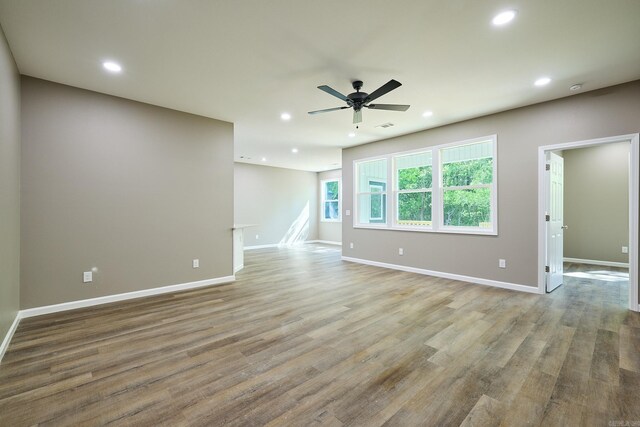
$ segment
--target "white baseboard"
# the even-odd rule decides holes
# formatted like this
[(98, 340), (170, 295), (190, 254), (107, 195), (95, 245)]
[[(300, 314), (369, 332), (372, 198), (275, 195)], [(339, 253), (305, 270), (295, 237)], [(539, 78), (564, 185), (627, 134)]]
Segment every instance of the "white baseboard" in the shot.
[(592, 260), (585, 259), (571, 258), (566, 257), (562, 259), (565, 262), (594, 265), (605, 266), (625, 268), (629, 268), (629, 263), (615, 262), (606, 261)]
[(242, 265), (239, 265), (234, 268), (234, 274), (243, 269), (244, 267), (243, 263)]
[(304, 242), (307, 243), (317, 243), (322, 244), (335, 245), (342, 246), (342, 242), (333, 241), (321, 240), (312, 240)]
[(409, 272), (426, 275), (461, 281), (506, 289), (514, 290), (523, 292), (539, 294), (538, 288), (533, 286), (528, 286), (517, 284), (467, 276), (457, 274), (435, 271), (412, 267), (386, 263), (356, 258), (342, 256), (342, 260), (350, 262), (358, 263)]
[(19, 311), (20, 318), (25, 318), (47, 314), (99, 305), (114, 302), (132, 299), (197, 288), (228, 283), (235, 281), (235, 275), (179, 284), (166, 286), (125, 293), (117, 294), (94, 298), (69, 302), (27, 309)]
[(16, 313), (16, 316), (12, 324), (4, 338), (0, 347), (0, 362), (1, 362), (6, 351), (9, 346), (11, 340), (17, 328), (21, 318), (21, 313), (20, 311)]
[(245, 246), (244, 249), (245, 250), (252, 250), (270, 248), (276, 248), (280, 245), (276, 244), (266, 244), (264, 245)]

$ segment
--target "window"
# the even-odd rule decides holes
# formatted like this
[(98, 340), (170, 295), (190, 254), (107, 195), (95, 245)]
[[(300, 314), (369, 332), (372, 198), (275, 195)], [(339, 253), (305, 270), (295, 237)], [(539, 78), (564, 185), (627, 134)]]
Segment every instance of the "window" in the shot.
[[(355, 227), (372, 227), (391, 229), (480, 234), (497, 234), (496, 135), (457, 143), (439, 145), (420, 150), (393, 154), (374, 159), (354, 161), (355, 191)], [(387, 202), (392, 213), (391, 221), (387, 221)], [(387, 185), (392, 190), (391, 197), (387, 200)]]
[(395, 194), (396, 212), (395, 223), (399, 226), (431, 227), (432, 223), (432, 156), (430, 151), (422, 152), (394, 157), (395, 181)]
[(340, 202), (340, 181), (336, 179), (337, 180), (326, 180), (321, 182), (322, 201), (321, 206), (322, 211), (321, 216), (322, 221), (341, 221), (340, 211), (341, 213)]
[(387, 159), (378, 159), (376, 160), (364, 161), (356, 164), (355, 172), (357, 179), (356, 197), (357, 203), (357, 224), (386, 224), (387, 204)]
[(443, 210), (442, 221), (443, 228), (454, 227), (492, 229), (492, 198), (493, 168), (493, 141), (487, 141), (478, 143), (441, 149), (442, 173), (442, 206)]
[(373, 223), (386, 221), (386, 199), (385, 194), (386, 188), (386, 184), (383, 182), (369, 180), (369, 186), (371, 190), (370, 203), (370, 209), (369, 218)]

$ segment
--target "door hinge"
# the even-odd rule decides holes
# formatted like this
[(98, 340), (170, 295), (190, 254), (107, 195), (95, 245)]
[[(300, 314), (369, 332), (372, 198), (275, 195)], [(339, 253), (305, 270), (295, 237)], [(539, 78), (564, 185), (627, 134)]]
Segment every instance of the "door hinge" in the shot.
[(548, 171), (551, 169), (551, 165), (550, 164), (546, 164), (545, 166), (545, 170)]
[(550, 272), (550, 268), (549, 266), (545, 266), (545, 271), (546, 273)]
[(550, 216), (551, 215), (547, 214), (545, 216), (545, 221), (548, 221), (546, 222), (550, 221)]

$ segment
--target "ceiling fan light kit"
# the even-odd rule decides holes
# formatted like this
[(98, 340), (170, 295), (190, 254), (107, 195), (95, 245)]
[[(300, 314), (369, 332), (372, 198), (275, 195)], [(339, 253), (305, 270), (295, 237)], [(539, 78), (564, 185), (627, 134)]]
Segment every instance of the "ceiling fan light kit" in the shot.
[(317, 86), (319, 89), (346, 102), (347, 106), (337, 107), (309, 112), (309, 114), (315, 114), (352, 108), (354, 110), (353, 117), (353, 124), (357, 124), (362, 122), (362, 108), (393, 111), (406, 111), (411, 105), (387, 104), (371, 104), (372, 101), (401, 86), (401, 83), (393, 79), (388, 82), (370, 94), (360, 91), (364, 83), (359, 80), (353, 81), (352, 85), (355, 91), (346, 96), (332, 88), (326, 85)]

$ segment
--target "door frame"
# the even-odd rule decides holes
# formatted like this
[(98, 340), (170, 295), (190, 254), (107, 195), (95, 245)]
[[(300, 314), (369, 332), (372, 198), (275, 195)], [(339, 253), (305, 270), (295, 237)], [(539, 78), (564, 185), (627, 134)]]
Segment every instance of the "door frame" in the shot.
[(547, 191), (545, 180), (546, 151), (551, 151), (586, 147), (626, 141), (630, 141), (629, 190), (629, 310), (640, 311), (638, 282), (638, 211), (640, 182), (639, 147), (639, 133), (623, 135), (542, 146), (538, 147), (538, 286), (538, 293), (542, 294), (546, 293), (545, 280), (545, 259), (547, 248), (545, 234), (546, 230), (545, 221), (545, 203)]
[[(563, 254), (563, 258), (559, 260), (555, 257), (550, 257), (551, 253), (557, 255), (558, 251), (548, 245), (560, 243), (562, 249), (564, 246), (564, 206), (552, 208), (554, 198), (552, 194), (552, 188), (554, 168), (553, 163), (557, 160), (561, 165), (562, 174), (561, 199), (561, 203), (564, 204), (564, 158), (552, 151), (545, 151), (545, 163), (550, 164), (549, 170), (545, 167), (545, 226), (546, 230), (545, 235), (546, 250), (545, 263), (545, 292), (551, 292), (563, 284), (564, 262), (564, 249), (559, 252)], [(556, 215), (558, 208), (563, 217), (562, 221), (557, 221)], [(558, 240), (553, 238), (555, 233), (562, 235)], [(550, 271), (546, 273), (546, 266), (549, 266)], [(559, 271), (555, 270), (559, 261)], [(559, 225), (560, 229), (554, 228)], [(548, 215), (549, 221), (546, 220)]]

